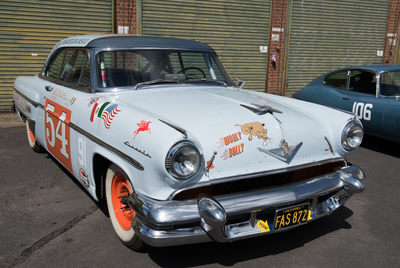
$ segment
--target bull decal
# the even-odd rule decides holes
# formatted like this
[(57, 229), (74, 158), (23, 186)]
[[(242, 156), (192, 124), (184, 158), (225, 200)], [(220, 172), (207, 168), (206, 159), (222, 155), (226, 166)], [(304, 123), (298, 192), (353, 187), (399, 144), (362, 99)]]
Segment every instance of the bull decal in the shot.
[(241, 124), (243, 125), (237, 124), (235, 125), (241, 127), (241, 132), (245, 135), (249, 135), (248, 139), (249, 139), (250, 142), (253, 138), (253, 136), (255, 136), (259, 138), (259, 139), (268, 140), (267, 131), (264, 127), (265, 124), (264, 123), (256, 122), (250, 122), (252, 123)]

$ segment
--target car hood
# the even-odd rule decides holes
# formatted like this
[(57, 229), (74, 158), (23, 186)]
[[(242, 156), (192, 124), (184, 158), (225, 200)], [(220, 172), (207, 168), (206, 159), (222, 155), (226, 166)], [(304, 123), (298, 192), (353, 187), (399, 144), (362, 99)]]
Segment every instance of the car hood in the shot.
[[(120, 94), (118, 101), (122, 104), (141, 111), (145, 111), (154, 118), (157, 118), (183, 129), (194, 139), (204, 157), (205, 165), (215, 156), (209, 171), (205, 179), (214, 179), (285, 168), (317, 161), (341, 157), (337, 151), (339, 136), (345, 123), (349, 116), (320, 106), (288, 98), (233, 88), (215, 87), (206, 86), (202, 87), (174, 86), (154, 86), (148, 89)], [(327, 122), (320, 119), (322, 115), (332, 116), (340, 121), (340, 129), (338, 133), (333, 133)], [(265, 112), (268, 105), (274, 109), (272, 113)], [(163, 134), (159, 133), (159, 143), (166, 138), (161, 138)], [(260, 114), (251, 110), (258, 109)]]

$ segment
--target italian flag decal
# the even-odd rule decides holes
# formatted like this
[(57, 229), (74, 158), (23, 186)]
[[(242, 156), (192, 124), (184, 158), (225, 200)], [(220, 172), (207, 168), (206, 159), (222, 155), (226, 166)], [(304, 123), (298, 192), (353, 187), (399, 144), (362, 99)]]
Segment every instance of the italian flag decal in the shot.
[(100, 117), (101, 117), (102, 112), (103, 112), (106, 107), (110, 102), (106, 102), (101, 105), (101, 106), (96, 102), (93, 107), (92, 110), (90, 118), (90, 122), (94, 122), (93, 121), (95, 117), (95, 116)]

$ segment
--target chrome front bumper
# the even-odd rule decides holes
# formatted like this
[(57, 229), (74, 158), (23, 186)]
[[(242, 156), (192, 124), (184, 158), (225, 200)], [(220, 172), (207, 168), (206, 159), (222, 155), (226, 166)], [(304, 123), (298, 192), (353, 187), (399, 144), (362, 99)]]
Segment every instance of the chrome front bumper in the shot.
[[(136, 216), (131, 225), (138, 236), (147, 244), (158, 247), (197, 243), (210, 241), (227, 242), (281, 231), (281, 229), (275, 230), (273, 218), (277, 209), (283, 208), (302, 203), (310, 203), (309, 221), (314, 220), (331, 213), (342, 205), (352, 194), (364, 191), (363, 180), (365, 176), (362, 170), (354, 165), (324, 176), (316, 177), (306, 181), (282, 187), (261, 190), (225, 196), (211, 197), (203, 196), (196, 200), (178, 201), (160, 201), (136, 194), (131, 195), (128, 200), (128, 204), (135, 210)], [(256, 224), (260, 219), (268, 224), (268, 231), (260, 229)], [(296, 226), (283, 229), (288, 230)]]

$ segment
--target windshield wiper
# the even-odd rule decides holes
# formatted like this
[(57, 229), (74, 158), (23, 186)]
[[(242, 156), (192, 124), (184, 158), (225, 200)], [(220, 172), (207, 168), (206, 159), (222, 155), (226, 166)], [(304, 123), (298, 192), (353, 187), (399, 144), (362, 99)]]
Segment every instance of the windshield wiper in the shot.
[(225, 87), (227, 87), (227, 83), (223, 81), (217, 80), (212, 80), (206, 79), (202, 78), (204, 79), (199, 79), (181, 80), (176, 80), (174, 79), (170, 80), (162, 79), (158, 79), (142, 82), (136, 84), (134, 88), (134, 90), (136, 90), (142, 87), (142, 86), (159, 84), (166, 83), (178, 83), (195, 82), (199, 82), (216, 83), (221, 85)]
[(228, 86), (226, 82), (225, 81), (215, 80), (208, 79), (202, 78), (204, 79), (190, 79), (186, 81), (189, 82), (210, 82), (217, 83), (225, 87), (227, 87)]
[(154, 80), (153, 80), (137, 83), (134, 88), (136, 90), (143, 86), (148, 85), (160, 84), (165, 83), (178, 83), (183, 81), (177, 80), (170, 80), (160, 79), (156, 79)]

